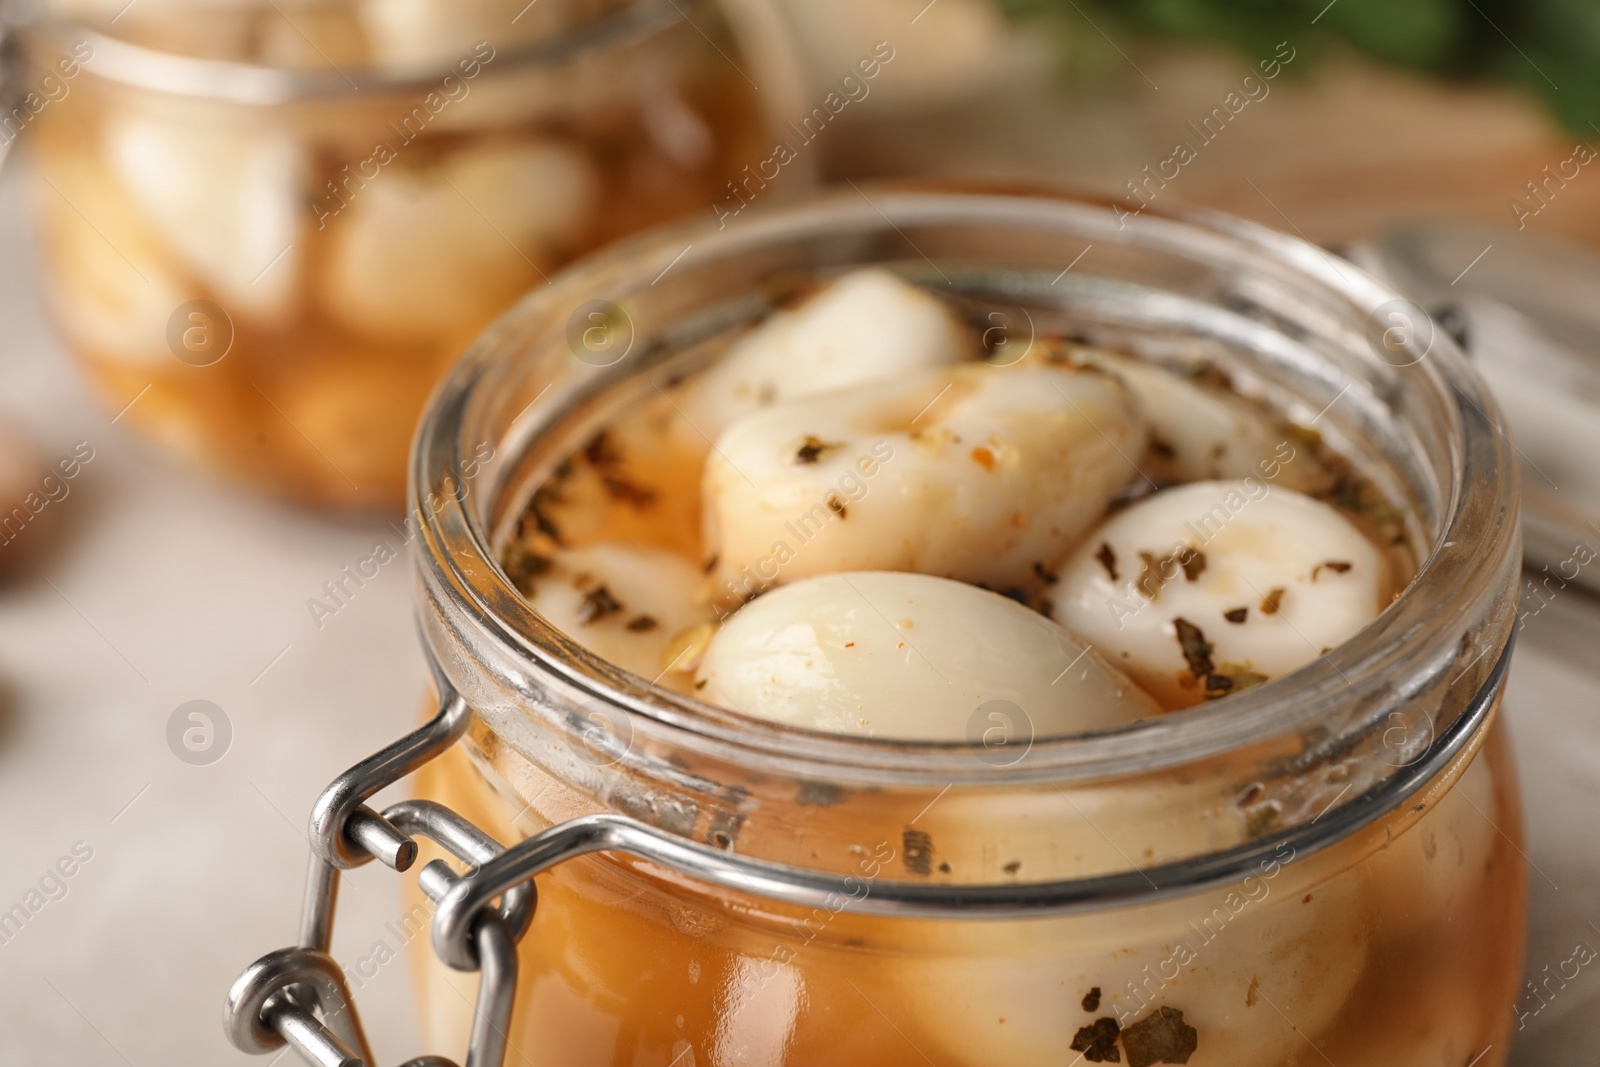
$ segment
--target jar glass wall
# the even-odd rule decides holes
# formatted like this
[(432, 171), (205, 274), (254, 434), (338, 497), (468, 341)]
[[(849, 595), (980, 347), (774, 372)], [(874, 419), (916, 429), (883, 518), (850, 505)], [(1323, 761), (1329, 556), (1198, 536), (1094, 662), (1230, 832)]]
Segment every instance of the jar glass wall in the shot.
[(755, 99), (712, 12), (658, 0), (547, 0), (518, 12), (519, 4), (340, 3), (138, 6), (117, 18), (116, 5), (80, 24), (43, 23), (30, 34), (34, 76), (66, 90), (29, 122), (47, 296), (62, 334), (82, 359), (108, 406), (132, 423), (197, 464), (292, 498), (323, 505), (395, 506), (403, 497), (404, 460), (418, 412), (444, 367), (501, 309), (575, 255), (666, 217), (708, 210), (760, 142)]
[[(1515, 473), (1487, 391), (1445, 336), (1398, 353), (1369, 338), (1395, 294), (1306, 244), (1216, 215), (1119, 217), (1113, 206), (1014, 195), (883, 189), (846, 192), (730, 225), (654, 233), (588, 259), (518, 305), (454, 368), (426, 414), (412, 468), (424, 641), (477, 720), (464, 744), (425, 770), (421, 788), (508, 842), (579, 815), (610, 810), (746, 858), (847, 877), (850, 891), (823, 908), (799, 909), (699, 884), (644, 861), (604, 855), (567, 862), (541, 877), (510, 1040), (534, 1063), (1058, 1063), (1072, 1060), (1272, 1066), (1327, 1061), (1404, 1065), (1503, 1062), (1520, 964), (1524, 894), (1516, 788), (1496, 714), (1509, 658), (1518, 570)], [(596, 658), (533, 612), (493, 561), (537, 484), (620, 409), (720, 356), (729, 335), (763, 315), (796, 277), (822, 281), (865, 263), (884, 266), (1015, 330), (1072, 334), (1161, 363), (1205, 358), (1348, 457), (1400, 508), (1422, 564), (1376, 622), (1302, 669), (1225, 700), (1092, 735), (1019, 738), (1000, 760), (982, 744), (923, 744), (833, 736), (753, 720), (654, 685)], [(434, 1047), (459, 1047), (466, 1009), (431, 956), (424, 967), (424, 1015)], [(602, 300), (626, 341), (603, 360), (566, 330), (574, 311)], [(950, 905), (937, 919), (878, 915), (868, 903), (920, 885)]]

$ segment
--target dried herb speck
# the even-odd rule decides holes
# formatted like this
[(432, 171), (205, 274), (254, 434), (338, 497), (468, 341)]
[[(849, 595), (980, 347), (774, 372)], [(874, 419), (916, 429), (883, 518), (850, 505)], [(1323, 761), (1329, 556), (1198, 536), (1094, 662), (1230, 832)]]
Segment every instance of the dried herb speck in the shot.
[(1166, 556), (1158, 558), (1151, 553), (1141, 551), (1139, 555), (1145, 566), (1136, 586), (1139, 592), (1153, 602), (1157, 601), (1164, 585), (1177, 577), (1180, 569), (1187, 580), (1195, 582), (1206, 567), (1206, 559), (1203, 554), (1191, 547), (1184, 546)]
[(1121, 1063), (1121, 1057), (1116, 1043), (1121, 1028), (1115, 1018), (1107, 1016), (1096, 1019), (1093, 1023), (1078, 1030), (1070, 1046), (1072, 1050), (1084, 1053), (1082, 1058), (1090, 1062), (1106, 1062)]
[[(1256, 687), (1270, 680), (1267, 676), (1250, 670), (1249, 665), (1223, 661), (1206, 680), (1208, 695), (1225, 695), (1229, 693), (1242, 692)], [(1212, 694), (1211, 689), (1216, 689), (1218, 693)]]
[(1241, 624), (1245, 623), (1248, 615), (1248, 606), (1228, 610), (1223, 613), (1223, 617), (1229, 622), (1235, 624)]
[(654, 617), (642, 614), (630, 620), (626, 625), (627, 630), (640, 633), (652, 631), (657, 628), (658, 622)]
[(1036, 576), (1047, 585), (1052, 585), (1056, 583), (1057, 579), (1057, 575), (1045, 569), (1042, 563), (1036, 561), (1033, 565), (1033, 570)]
[(533, 551), (520, 542), (511, 545), (506, 549), (503, 558), (503, 568), (507, 576), (525, 597), (533, 597), (535, 589), (535, 579), (549, 571), (553, 564), (550, 558)]
[(602, 483), (607, 492), (613, 499), (621, 501), (641, 510), (647, 508), (656, 501), (657, 495), (655, 490), (637, 485), (619, 476), (607, 474), (602, 477)]
[(826, 499), (826, 503), (829, 509), (842, 520), (847, 519), (847, 507), (837, 494), (829, 493)]
[(603, 469), (620, 462), (621, 457), (610, 440), (607, 431), (602, 428), (584, 445), (583, 456), (588, 463), (596, 468)]
[(1118, 581), (1117, 558), (1109, 543), (1102, 542), (1096, 554), (1095, 558), (1106, 570), (1111, 581)]
[(1143, 569), (1135, 586), (1137, 591), (1152, 602), (1156, 602), (1166, 579), (1163, 566), (1168, 561), (1164, 558), (1159, 560), (1150, 552), (1140, 551), (1138, 554), (1143, 563)]
[(1261, 601), (1260, 610), (1265, 615), (1275, 615), (1280, 609), (1283, 597), (1286, 591), (1285, 587), (1273, 587)]
[(579, 606), (578, 613), (579, 620), (582, 625), (590, 625), (603, 618), (623, 610), (623, 605), (615, 599), (603, 583), (585, 594)]
[(1005, 864), (1002, 869), (1009, 875), (1016, 875), (1020, 870), (1023, 863), (1019, 860), (1014, 860)]
[(1183, 618), (1174, 618), (1174, 625), (1182, 653), (1192, 675), (1197, 679), (1204, 679), (1214, 673), (1215, 667), (1211, 658), (1213, 646), (1207, 642), (1201, 629)]
[(1094, 986), (1083, 998), (1081, 1004), (1082, 1009), (1086, 1012), (1093, 1012), (1098, 1010), (1101, 1000), (1102, 992), (1100, 986)]
[(1315, 566), (1311, 573), (1311, 580), (1315, 583), (1321, 570), (1326, 569), (1338, 574), (1347, 573), (1354, 568), (1352, 563), (1344, 561), (1326, 561)]
[(827, 452), (841, 446), (825, 442), (813, 435), (806, 435), (796, 453), (795, 460), (796, 464), (815, 464)]
[(1123, 1048), (1127, 1051), (1130, 1067), (1147, 1067), (1155, 1063), (1186, 1064), (1197, 1047), (1197, 1030), (1183, 1022), (1183, 1011), (1163, 1005), (1150, 1015), (1122, 1031)]
[(527, 512), (524, 518), (531, 518), (537, 530), (559, 546), (564, 543), (559, 529), (544, 511), (545, 506), (556, 501), (554, 493), (544, 487), (534, 493)]
[(923, 876), (930, 876), (932, 869), (932, 857), (934, 848), (931, 835), (923, 831), (907, 828), (902, 836), (904, 866), (912, 873)]

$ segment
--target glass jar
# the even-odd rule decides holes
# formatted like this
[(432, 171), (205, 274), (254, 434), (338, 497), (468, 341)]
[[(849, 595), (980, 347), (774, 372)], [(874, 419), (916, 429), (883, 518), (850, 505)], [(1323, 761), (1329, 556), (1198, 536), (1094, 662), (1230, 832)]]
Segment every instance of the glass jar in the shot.
[(42, 22), (28, 32), (32, 69), (19, 84), (37, 101), (5, 139), (31, 144), (47, 295), (61, 333), (84, 362), (109, 409), (197, 464), (289, 497), (318, 505), (398, 508), (404, 496), (404, 457), (424, 399), (450, 360), (506, 306), (573, 256), (665, 218), (711, 209), (763, 141), (755, 96), (712, 9), (665, 0), (481, 0), (457, 5), (427, 0), (128, 5), (58, 0), (80, 22)]
[[(508, 1040), (527, 1062), (568, 1066), (757, 1064), (1063, 1064), (1077, 1061), (1271, 1067), (1315, 1063), (1440, 1067), (1504, 1064), (1521, 961), (1525, 883), (1516, 785), (1497, 711), (1509, 661), (1519, 569), (1516, 469), (1487, 390), (1446, 335), (1431, 332), (1393, 292), (1307, 243), (1210, 213), (1129, 216), (1112, 205), (1005, 193), (886, 188), (844, 191), (738, 221), (653, 232), (590, 258), (524, 298), (453, 368), (425, 414), (411, 469), (424, 644), (474, 716), (463, 742), (424, 769), (420, 790), (509, 843), (580, 816), (613, 812), (779, 874), (713, 885), (668, 864), (607, 852), (570, 860), (541, 873)], [(1116, 730), (1069, 737), (1033, 737), (1026, 711), (999, 722), (975, 714), (971, 743), (919, 744), (823, 734), (759, 721), (682, 696), (601, 661), (539, 617), (493, 561), (537, 484), (621, 407), (717, 357), (722, 340), (770, 310), (774, 292), (873, 263), (962, 301), (974, 320), (1009, 330), (1008, 345), (1059, 332), (1159, 360), (1206, 358), (1350, 458), (1401, 508), (1421, 564), (1412, 582), (1370, 626), (1302, 669), (1245, 693)], [(459, 1049), (470, 1008), (428, 953), (421, 1009), (430, 1048)], [(780, 887), (822, 877), (842, 887), (815, 907), (790, 904)], [(573, 329), (606, 307), (604, 337)]]

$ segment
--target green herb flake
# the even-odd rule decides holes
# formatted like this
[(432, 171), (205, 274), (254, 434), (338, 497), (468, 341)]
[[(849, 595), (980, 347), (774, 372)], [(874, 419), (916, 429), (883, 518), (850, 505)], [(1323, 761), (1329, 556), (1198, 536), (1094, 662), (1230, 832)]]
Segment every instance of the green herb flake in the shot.
[(1182, 653), (1192, 675), (1198, 680), (1207, 678), (1215, 672), (1215, 666), (1212, 660), (1213, 646), (1207, 641), (1201, 629), (1183, 618), (1174, 618), (1174, 625)]

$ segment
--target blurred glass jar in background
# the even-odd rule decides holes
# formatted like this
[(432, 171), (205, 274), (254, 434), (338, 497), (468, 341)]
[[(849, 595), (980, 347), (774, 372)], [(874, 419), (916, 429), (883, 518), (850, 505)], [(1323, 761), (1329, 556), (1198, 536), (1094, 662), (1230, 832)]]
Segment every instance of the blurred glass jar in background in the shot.
[(63, 0), (27, 34), (31, 65), (23, 84), (52, 79), (47, 106), (27, 115), (47, 296), (62, 333), (87, 366), (109, 408), (194, 463), (294, 499), (325, 506), (393, 506), (403, 499), (405, 457), (416, 416), (441, 370), (506, 305), (574, 255), (660, 219), (707, 209), (761, 143), (755, 93), (711, 9), (670, 0), (341, 0), (228, 4)]

